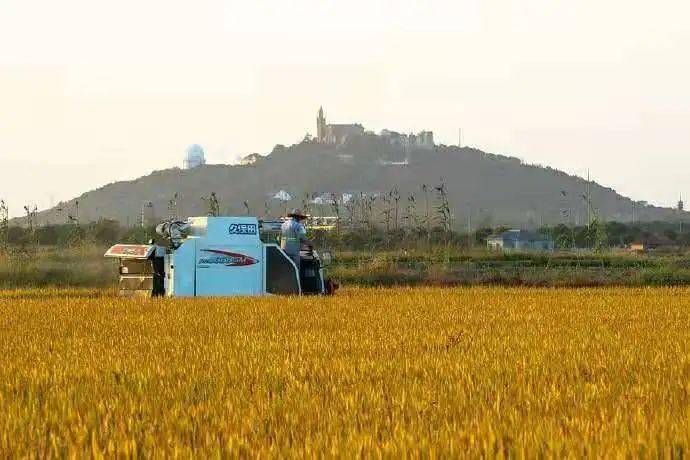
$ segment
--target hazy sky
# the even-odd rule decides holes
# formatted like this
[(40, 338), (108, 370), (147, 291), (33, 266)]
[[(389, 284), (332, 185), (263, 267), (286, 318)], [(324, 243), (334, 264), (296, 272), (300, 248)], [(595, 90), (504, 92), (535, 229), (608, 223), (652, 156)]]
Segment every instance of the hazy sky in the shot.
[(627, 196), (661, 205), (674, 205), (680, 193), (690, 195), (690, 3), (686, 1), (588, 0), (439, 1), (311, 0), (288, 1), (154, 0), (0, 0), (0, 196), (8, 200), (15, 216), (26, 202), (35, 202), (41, 208), (105, 184), (181, 164), (185, 148), (192, 143), (202, 143), (210, 163), (230, 162), (251, 152), (267, 153), (275, 143), (293, 144), (307, 132), (315, 133), (315, 113), (322, 103), (330, 122), (360, 122), (370, 129), (433, 130), (438, 143), (455, 144), (462, 126), (464, 144), (581, 174), (590, 168), (593, 178)]

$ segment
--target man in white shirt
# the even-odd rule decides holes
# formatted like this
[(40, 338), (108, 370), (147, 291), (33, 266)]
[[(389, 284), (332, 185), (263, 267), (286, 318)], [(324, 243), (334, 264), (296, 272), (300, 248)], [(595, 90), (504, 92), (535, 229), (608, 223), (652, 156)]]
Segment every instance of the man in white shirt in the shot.
[(299, 272), (300, 264), (300, 250), (303, 245), (311, 247), (313, 246), (312, 242), (306, 237), (306, 230), (304, 226), (301, 222), (306, 218), (300, 209), (293, 209), (287, 216), (287, 220), (281, 225), (281, 247), (285, 252), (295, 263)]

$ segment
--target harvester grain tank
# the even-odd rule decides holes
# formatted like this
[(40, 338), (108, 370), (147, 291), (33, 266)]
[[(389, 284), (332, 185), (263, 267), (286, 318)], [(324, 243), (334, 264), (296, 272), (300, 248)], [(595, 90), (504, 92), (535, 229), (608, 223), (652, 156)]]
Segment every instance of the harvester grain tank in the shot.
[(315, 251), (302, 251), (300, 270), (294, 262), (275, 242), (275, 236), (280, 227), (280, 221), (262, 222), (255, 217), (243, 216), (239, 217), (193, 217), (183, 221), (167, 221), (157, 226), (157, 233), (169, 241), (167, 246), (153, 244), (143, 245), (116, 244), (106, 252), (105, 257), (119, 259), (119, 291), (121, 295), (211, 296), (258, 295), (268, 294), (321, 295), (333, 294), (336, 285), (326, 278), (319, 254)]

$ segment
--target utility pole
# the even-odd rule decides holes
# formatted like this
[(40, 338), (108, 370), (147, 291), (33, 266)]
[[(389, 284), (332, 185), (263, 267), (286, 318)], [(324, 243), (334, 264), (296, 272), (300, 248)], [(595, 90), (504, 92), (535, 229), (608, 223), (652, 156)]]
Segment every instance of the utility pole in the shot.
[(458, 147), (461, 148), (462, 146), (462, 132), (461, 128), (458, 128)]
[(561, 200), (560, 210), (561, 224), (563, 225), (570, 224), (571, 214), (568, 204), (569, 197), (565, 190), (560, 190), (560, 202)]
[(631, 201), (632, 217), (632, 224), (636, 223), (635, 222), (635, 202), (633, 201)]

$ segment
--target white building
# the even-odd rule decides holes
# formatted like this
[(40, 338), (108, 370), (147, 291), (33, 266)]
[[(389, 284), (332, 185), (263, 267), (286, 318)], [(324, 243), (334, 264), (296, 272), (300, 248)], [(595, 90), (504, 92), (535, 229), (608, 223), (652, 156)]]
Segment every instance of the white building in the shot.
[(433, 137), (433, 132), (429, 131), (422, 131), (416, 134), (410, 133), (409, 135), (400, 133), (386, 129), (381, 131), (380, 136), (384, 138), (392, 145), (402, 147), (406, 149), (415, 148), (432, 149), (435, 145)]
[(187, 148), (184, 160), (183, 161), (183, 169), (190, 169), (206, 164), (203, 147), (197, 144), (192, 144)]
[(272, 194), (271, 198), (274, 199), (282, 201), (289, 201), (293, 198), (292, 197), (289, 192), (288, 192), (284, 190), (280, 190), (274, 194)]

